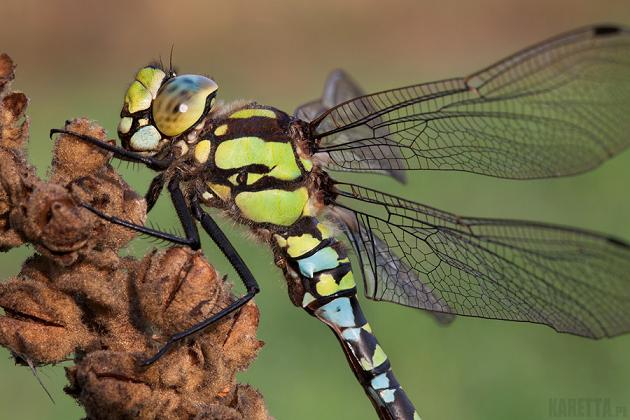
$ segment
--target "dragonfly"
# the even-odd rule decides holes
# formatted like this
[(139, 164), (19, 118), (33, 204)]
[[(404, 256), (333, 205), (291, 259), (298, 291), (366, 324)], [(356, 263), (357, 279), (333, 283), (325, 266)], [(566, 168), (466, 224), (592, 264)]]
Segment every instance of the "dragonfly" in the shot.
[[(118, 130), (121, 147), (78, 133), (55, 129), (50, 134), (66, 132), (112, 153), (115, 158), (141, 163), (158, 173), (145, 196), (149, 211), (166, 187), (185, 235), (180, 236), (142, 226), (103, 213), (89, 204), (82, 205), (108, 221), (177, 244), (200, 249), (198, 223), (214, 241), (242, 280), (247, 292), (213, 316), (168, 339), (143, 365), (153, 364), (175, 344), (233, 313), (260, 292), (258, 281), (207, 209), (218, 209), (222, 215), (244, 225), (273, 252), (275, 262), (285, 275), (291, 301), (330, 327), (337, 338), (353, 372), (381, 419), (420, 419), (418, 412), (401, 386), (358, 301), (356, 279), (361, 278), (366, 298), (422, 309), (446, 321), (456, 315), (544, 324), (558, 331), (591, 338), (611, 337), (630, 331), (630, 242), (607, 235), (571, 227), (536, 222), (460, 216), (364, 186), (336, 180), (345, 171), (383, 174), (404, 183), (407, 170), (461, 171), (507, 179), (538, 179), (573, 175), (592, 170), (630, 145), (630, 28), (613, 25), (595, 25), (568, 32), (529, 47), (471, 75), (367, 94), (342, 70), (331, 73), (320, 99), (302, 105), (291, 115), (271, 106), (240, 100), (228, 104), (217, 100), (218, 83), (202, 75), (182, 74), (155, 62), (140, 69), (126, 92)], [(354, 270), (348, 255), (356, 255)]]

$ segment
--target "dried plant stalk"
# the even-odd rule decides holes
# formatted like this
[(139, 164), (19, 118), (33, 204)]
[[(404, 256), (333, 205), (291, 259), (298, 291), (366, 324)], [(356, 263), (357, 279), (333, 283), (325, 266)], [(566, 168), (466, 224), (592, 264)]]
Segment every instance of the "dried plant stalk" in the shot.
[[(262, 344), (255, 336), (259, 318), (258, 308), (251, 302), (230, 318), (210, 328), (168, 354), (150, 368), (138, 368), (139, 362), (155, 351), (156, 343), (217, 312), (234, 299), (229, 287), (199, 253), (180, 247), (151, 252), (142, 259), (122, 258), (117, 254), (135, 235), (129, 230), (105, 222), (78, 204), (87, 203), (107, 213), (142, 225), (146, 216), (146, 204), (109, 165), (109, 155), (70, 136), (61, 135), (56, 142), (49, 181), (40, 180), (24, 155), (30, 122), (25, 115), (28, 99), (24, 94), (10, 91), (15, 65), (4, 53), (0, 58), (0, 250), (7, 250), (30, 242), (38, 252), (25, 262), (19, 275), (0, 284), (0, 305), (5, 313), (0, 319), (0, 344), (10, 350), (17, 358), (37, 365), (57, 363), (73, 356), (74, 365), (66, 369), (69, 384), (65, 390), (85, 408), (88, 418), (148, 418), (269, 419), (261, 394), (251, 387), (236, 383), (235, 376), (252, 362)], [(84, 119), (67, 122), (66, 129), (106, 140), (105, 132), (96, 124)]]

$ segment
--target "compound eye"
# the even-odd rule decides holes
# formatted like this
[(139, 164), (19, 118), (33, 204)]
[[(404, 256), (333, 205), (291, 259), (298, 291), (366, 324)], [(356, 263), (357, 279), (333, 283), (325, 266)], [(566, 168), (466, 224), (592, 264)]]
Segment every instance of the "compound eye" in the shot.
[(207, 101), (214, 99), (218, 86), (212, 79), (198, 75), (181, 75), (169, 80), (160, 88), (152, 105), (152, 114), (154, 123), (160, 132), (166, 136), (173, 137), (183, 133), (194, 126), (205, 114)]

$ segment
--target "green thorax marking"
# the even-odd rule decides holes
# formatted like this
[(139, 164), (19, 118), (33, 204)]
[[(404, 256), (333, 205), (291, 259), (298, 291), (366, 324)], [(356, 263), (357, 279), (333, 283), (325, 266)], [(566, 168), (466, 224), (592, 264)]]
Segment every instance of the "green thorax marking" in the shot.
[(236, 195), (235, 202), (244, 217), (258, 223), (270, 223), (282, 226), (290, 226), (300, 218), (307, 204), (308, 198), (308, 192), (305, 186), (292, 191), (288, 191), (280, 189), (270, 189), (253, 192), (242, 192)]
[(297, 179), (302, 175), (302, 171), (298, 163), (293, 144), (288, 132), (289, 116), (281, 112), (265, 107), (246, 107), (230, 114), (226, 120), (216, 124), (217, 128), (214, 133), (218, 143), (215, 155), (215, 165), (220, 169), (230, 170), (258, 164), (266, 166), (270, 169), (265, 175), (284, 181), (292, 181)]
[(215, 157), (215, 162), (218, 168), (223, 169), (233, 169), (255, 164), (262, 164), (271, 169), (266, 175), (282, 180), (290, 181), (299, 178), (302, 174), (296, 162), (293, 148), (291, 143), (270, 142), (258, 137), (241, 137), (235, 139), (222, 142), (217, 146)]
[[(250, 104), (243, 108), (235, 110), (225, 118), (213, 121), (212, 131), (201, 135), (212, 139), (213, 146), (208, 158), (216, 169), (210, 171), (208, 181), (208, 194), (220, 197), (225, 204), (232, 200), (243, 217), (253, 222), (285, 226), (290, 226), (308, 210), (309, 193), (306, 184), (312, 165), (309, 160), (298, 155), (290, 131), (290, 116), (272, 108)], [(205, 157), (201, 150), (198, 155)]]

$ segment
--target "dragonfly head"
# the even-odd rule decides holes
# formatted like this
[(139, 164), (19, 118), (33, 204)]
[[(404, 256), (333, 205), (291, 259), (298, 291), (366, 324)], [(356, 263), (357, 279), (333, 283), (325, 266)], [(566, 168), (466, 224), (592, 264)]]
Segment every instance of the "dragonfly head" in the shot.
[(218, 86), (212, 79), (199, 75), (176, 75), (173, 71), (167, 72), (156, 65), (149, 65), (139, 70), (126, 93), (118, 130), (118, 135), (125, 149), (153, 156), (172, 144), (172, 139), (186, 133), (198, 124), (210, 110), (214, 102)]

